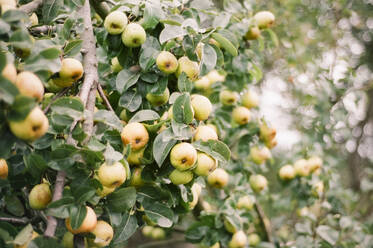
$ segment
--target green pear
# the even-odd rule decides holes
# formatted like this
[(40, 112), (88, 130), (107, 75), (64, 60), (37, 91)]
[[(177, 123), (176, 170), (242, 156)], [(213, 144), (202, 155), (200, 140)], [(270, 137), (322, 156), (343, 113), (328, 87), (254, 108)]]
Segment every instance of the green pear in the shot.
[(151, 238), (155, 240), (161, 240), (165, 239), (166, 235), (165, 231), (162, 228), (158, 227), (154, 227), (151, 233)]
[(113, 187), (117, 187), (124, 183), (126, 179), (126, 171), (123, 165), (119, 162), (115, 162), (114, 164), (110, 165), (103, 163), (98, 170), (98, 178), (101, 184), (104, 186), (112, 188)]
[(59, 77), (54, 79), (54, 82), (57, 86), (62, 87), (69, 87), (75, 82), (79, 80), (83, 75), (84, 71), (83, 66), (80, 61), (77, 60), (73, 58), (66, 58), (62, 60), (62, 64), (59, 73)]
[(173, 170), (169, 176), (169, 178), (173, 184), (178, 185), (182, 184), (186, 184), (193, 180), (193, 172), (191, 171), (180, 171), (176, 169), (174, 170)]
[(209, 174), (207, 180), (209, 185), (210, 185), (217, 188), (224, 188), (228, 183), (229, 179), (229, 175), (225, 170), (221, 168), (218, 168)]
[(181, 171), (187, 170), (192, 168), (195, 164), (197, 160), (197, 152), (195, 148), (190, 143), (182, 142), (183, 143), (176, 144), (172, 149), (170, 153), (170, 160), (172, 165), (177, 169)]
[(167, 103), (170, 95), (170, 92), (168, 88), (166, 88), (162, 95), (156, 95), (151, 93), (147, 93), (146, 98), (151, 104), (153, 106), (159, 106), (163, 105)]
[(186, 74), (191, 81), (193, 81), (197, 80), (199, 73), (199, 66), (197, 62), (193, 61), (191, 61), (188, 57), (184, 56), (178, 59), (178, 67), (176, 72), (175, 72), (177, 77), (179, 77), (182, 72), (186, 73)]
[(212, 105), (210, 101), (207, 97), (201, 95), (195, 94), (194, 93), (191, 97), (191, 104), (194, 111), (194, 116), (196, 120), (198, 120), (202, 121), (207, 120), (210, 115), (212, 111)]
[(239, 99), (239, 94), (236, 92), (235, 92), (228, 90), (222, 90), (219, 95), (220, 99), (220, 101), (223, 105), (228, 106), (234, 105)]
[(144, 156), (145, 147), (141, 149), (136, 151), (132, 150), (131, 149), (129, 156), (128, 154), (127, 160), (130, 165), (140, 165), (142, 163), (141, 160)]
[(48, 91), (53, 93), (57, 93), (63, 89), (64, 88), (59, 86), (53, 81), (55, 80), (51, 79), (47, 82), (46, 86), (45, 86)]
[(41, 101), (43, 97), (44, 93), (44, 86), (40, 79), (33, 73), (31, 72), (25, 71), (18, 74), (15, 83), (21, 94), (27, 96), (35, 98), (39, 101)]
[(194, 170), (194, 173), (200, 176), (208, 176), (209, 174), (210, 173), (216, 169), (217, 165), (217, 164), (214, 158), (213, 158), (207, 154), (202, 152), (198, 152), (197, 155), (197, 162), (196, 166)]
[(269, 11), (261, 11), (257, 13), (253, 17), (257, 25), (260, 29), (265, 29), (270, 27), (274, 24), (275, 18), (275, 16)]
[(152, 232), (154, 227), (152, 226), (144, 226), (142, 229), (142, 234), (146, 237), (151, 238)]
[(37, 185), (33, 187), (29, 195), (29, 203), (31, 208), (39, 210), (42, 209), (46, 208), (47, 205), (51, 202), (52, 198), (52, 193), (48, 184), (47, 183), (43, 183)]
[[(104, 188), (100, 189), (102, 188), (98, 188), (96, 191), (96, 194), (101, 197), (104, 197), (110, 194), (115, 191), (116, 187), (111, 187), (101, 186)], [(98, 181), (98, 176), (97, 179)]]
[(250, 153), (249, 158), (255, 163), (259, 165), (263, 163), (270, 158), (271, 158), (271, 154), (270, 150), (266, 147), (258, 148), (260, 147), (255, 146), (250, 149)]
[(135, 23), (131, 23), (127, 25), (122, 34), (122, 41), (125, 46), (130, 47), (138, 47), (142, 45), (145, 42), (146, 38), (146, 33), (144, 29), (140, 24)]
[(163, 51), (157, 56), (156, 63), (159, 70), (167, 74), (169, 74), (173, 73), (177, 70), (178, 66), (178, 62), (175, 56), (171, 53), (167, 51)]
[(249, 235), (248, 238), (248, 242), (250, 246), (255, 246), (259, 244), (261, 240), (260, 239), (259, 235), (255, 233), (253, 233)]
[(266, 178), (262, 175), (258, 174), (254, 175), (251, 175), (249, 179), (249, 182), (252, 189), (256, 192), (260, 192), (266, 188), (268, 183)]
[(113, 72), (117, 73), (123, 69), (123, 68), (119, 62), (118, 58), (117, 57), (113, 57), (115, 58), (112, 58), (111, 63), (111, 68)]
[(213, 84), (217, 82), (224, 82), (225, 80), (225, 76), (220, 74), (217, 70), (213, 70), (209, 72), (206, 76), (209, 80), (211, 85), (212, 84)]
[(39, 107), (35, 107), (27, 116), (24, 120), (20, 121), (10, 121), (9, 124), (10, 129), (15, 136), (23, 140), (30, 141), (34, 141), (39, 138), (43, 136), (47, 131), (49, 126), (49, 122), (47, 118), (43, 112)]
[(143, 186), (145, 183), (142, 178), (141, 175), (143, 169), (144, 168), (138, 167), (134, 169), (132, 173), (130, 182), (130, 186), (139, 187)]
[(251, 27), (245, 35), (246, 40), (255, 40), (259, 38), (261, 33), (259, 28), (256, 26), (252, 27)]
[(63, 237), (62, 242), (62, 246), (65, 248), (74, 248), (74, 235), (72, 233), (68, 232), (66, 232)]
[(199, 90), (206, 91), (209, 89), (210, 89), (211, 84), (209, 78), (208, 80), (207, 76), (204, 76), (194, 82), (194, 84), (195, 88)]
[(128, 21), (126, 14), (120, 11), (114, 11), (107, 15), (104, 21), (104, 26), (106, 30), (109, 34), (115, 35), (120, 34), (122, 33), (127, 25)]

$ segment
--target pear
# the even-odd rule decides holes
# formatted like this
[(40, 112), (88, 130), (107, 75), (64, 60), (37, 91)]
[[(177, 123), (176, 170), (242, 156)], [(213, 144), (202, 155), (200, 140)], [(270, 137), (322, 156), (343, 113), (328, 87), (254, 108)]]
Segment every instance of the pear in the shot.
[(16, 83), (17, 76), (17, 72), (16, 68), (13, 63), (8, 63), (4, 68), (2, 72), (2, 76), (8, 80), (13, 83)]
[(72, 233), (68, 232), (66, 232), (63, 237), (62, 240), (62, 246), (65, 248), (74, 248), (74, 235)]
[(144, 154), (145, 148), (143, 148), (137, 151), (133, 151), (132, 149), (128, 157), (127, 158), (127, 162), (131, 165), (139, 165), (141, 164), (141, 160), (144, 156)]
[(138, 150), (142, 148), (148, 143), (149, 139), (149, 135), (146, 129), (143, 124), (137, 122), (133, 122), (128, 124), (122, 129), (121, 136), (122, 141), (125, 145), (130, 144), (132, 150)]
[(221, 168), (217, 168), (217, 169), (210, 173), (207, 179), (209, 185), (210, 185), (217, 188), (224, 188), (228, 183), (229, 179), (229, 175), (225, 170)]
[(250, 153), (249, 158), (251, 158), (254, 163), (258, 164), (258, 165), (263, 163), (270, 158), (271, 158), (271, 154), (270, 150), (266, 147), (258, 148), (260, 147), (255, 146), (250, 149)]
[(151, 104), (153, 106), (159, 106), (163, 105), (167, 103), (170, 95), (170, 92), (168, 88), (166, 88), (162, 95), (156, 95), (151, 93), (147, 93), (146, 98)]
[(84, 71), (83, 66), (80, 61), (77, 60), (73, 58), (66, 58), (62, 60), (62, 65), (59, 72), (59, 78), (55, 78), (54, 81), (55, 84), (60, 87), (69, 87), (75, 82), (79, 80), (83, 75)]
[(38, 17), (35, 12), (33, 13), (32, 13), (30, 17), (29, 17), (31, 25), (32, 26), (34, 26), (38, 25), (39, 21), (38, 23)]
[(42, 209), (46, 208), (47, 205), (51, 202), (52, 198), (52, 193), (48, 184), (47, 183), (43, 183), (37, 185), (33, 187), (29, 195), (29, 203), (31, 208), (39, 210)]
[(134, 169), (131, 176), (130, 185), (135, 187), (139, 187), (143, 186), (145, 182), (143, 180), (141, 176), (141, 175), (143, 168), (139, 167), (138, 167)]
[(275, 16), (269, 11), (261, 11), (257, 13), (256, 13), (253, 18), (260, 29), (265, 29), (270, 27), (274, 24), (275, 18)]
[(245, 38), (248, 40), (255, 40), (259, 38), (261, 33), (260, 30), (257, 26), (253, 26), (255, 27), (251, 27), (245, 35)]
[(163, 51), (157, 56), (156, 63), (159, 70), (167, 74), (169, 74), (173, 73), (177, 70), (178, 66), (178, 62), (175, 56), (171, 53), (167, 51)]
[(206, 76), (209, 80), (211, 85), (212, 84), (213, 84), (217, 82), (224, 82), (225, 80), (225, 76), (220, 74), (218, 71), (214, 70), (210, 71)]
[(310, 167), (308, 161), (304, 159), (298, 159), (294, 164), (294, 168), (296, 175), (303, 177), (307, 177), (310, 173)]
[(5, 159), (0, 159), (0, 178), (2, 179), (6, 179), (8, 176), (8, 167), (7, 163)]
[(213, 158), (207, 154), (202, 152), (198, 152), (197, 155), (197, 162), (196, 166), (194, 170), (194, 173), (200, 176), (208, 176), (208, 174), (215, 170), (217, 166), (217, 164), (214, 158)]
[(86, 205), (87, 212), (85, 217), (82, 223), (78, 229), (72, 229), (70, 223), (70, 218), (67, 218), (65, 221), (66, 228), (73, 234), (86, 233), (91, 232), (95, 229), (97, 222), (97, 218), (95, 213), (93, 209), (87, 206)]
[(193, 180), (193, 172), (191, 171), (180, 171), (176, 169), (174, 170), (173, 170), (169, 176), (169, 178), (173, 184), (178, 185), (182, 184), (186, 184)]
[(31, 241), (38, 237), (39, 235), (37, 232), (33, 231), (32, 234), (31, 239), (27, 240), (23, 245), (14, 245), (14, 248), (28, 248)]
[(237, 208), (240, 209), (244, 209), (249, 211), (253, 209), (254, 205), (254, 200), (249, 196), (248, 195), (240, 197), (237, 204)]
[(248, 238), (248, 242), (250, 246), (255, 246), (259, 244), (261, 240), (260, 239), (259, 235), (255, 233), (253, 233), (249, 235)]
[(114, 231), (111, 225), (108, 223), (102, 220), (98, 220), (96, 226), (94, 229), (94, 230), (90, 232), (95, 235), (95, 239), (90, 239), (89, 238), (88, 243), (90, 246), (99, 247), (104, 247), (108, 246), (113, 238), (114, 234)]
[(117, 73), (123, 69), (123, 68), (119, 62), (118, 58), (117, 57), (113, 57), (115, 58), (112, 58), (111, 63), (111, 68), (113, 72)]
[(220, 101), (223, 105), (228, 106), (234, 105), (239, 99), (239, 94), (236, 92), (235, 92), (228, 90), (222, 90), (219, 95)]
[(110, 187), (110, 188), (117, 187), (124, 183), (126, 179), (126, 171), (123, 165), (119, 162), (115, 162), (113, 165), (109, 165), (105, 163), (101, 165), (99, 169), (98, 170), (98, 178), (100, 182), (103, 186)]
[(43, 97), (44, 93), (44, 88), (43, 84), (39, 78), (33, 73), (31, 72), (25, 71), (18, 74), (15, 83), (21, 94), (27, 96), (35, 98), (39, 101), (41, 101)]
[(188, 57), (184, 56), (178, 59), (178, 67), (176, 72), (175, 72), (177, 77), (179, 77), (182, 72), (185, 72), (188, 77), (191, 81), (195, 81), (198, 77), (200, 71), (199, 70), (199, 66), (197, 62), (193, 61), (191, 61)]
[(245, 107), (241, 106), (234, 108), (233, 112), (232, 113), (232, 117), (235, 122), (240, 125), (243, 125), (248, 123), (251, 119), (251, 115), (250, 110)]
[(292, 165), (284, 165), (286, 166), (281, 167), (279, 171), (279, 175), (280, 179), (285, 180), (289, 180), (293, 179), (296, 175), (295, 171)]
[(248, 90), (243, 94), (241, 98), (243, 106), (249, 109), (257, 107), (259, 104), (259, 96), (254, 91), (250, 90)]
[(134, 23), (129, 23), (125, 28), (122, 34), (122, 41), (125, 46), (130, 47), (138, 47), (142, 45), (145, 42), (146, 38), (146, 33), (144, 29), (140, 24)]
[(10, 121), (9, 124), (10, 129), (15, 136), (21, 139), (28, 141), (34, 141), (39, 138), (43, 136), (47, 131), (49, 126), (49, 123), (47, 118), (43, 112), (39, 107), (35, 107), (27, 116), (24, 120), (20, 121)]
[(267, 179), (262, 175), (258, 174), (256, 175), (251, 175), (249, 179), (249, 182), (252, 189), (256, 192), (260, 192), (266, 188), (267, 188), (267, 183), (268, 185)]
[(314, 172), (318, 170), (322, 167), (323, 163), (322, 159), (321, 158), (317, 156), (313, 156), (308, 159), (308, 161), (310, 172)]
[(189, 143), (181, 142), (183, 143), (176, 144), (172, 149), (170, 153), (170, 160), (172, 165), (177, 169), (181, 171), (187, 170), (193, 167), (197, 160), (197, 152), (195, 148)]
[(232, 238), (228, 245), (229, 248), (242, 248), (246, 246), (247, 242), (247, 237), (245, 233), (241, 230), (233, 234)]
[(211, 84), (209, 78), (208, 80), (207, 76), (204, 76), (194, 82), (194, 85), (196, 89), (206, 91), (210, 88)]
[(155, 240), (162, 240), (166, 237), (166, 233), (165, 232), (162, 228), (158, 227), (154, 227), (151, 233), (151, 238)]
[(207, 120), (210, 115), (212, 111), (212, 105), (210, 101), (207, 97), (201, 95), (195, 94), (194, 93), (191, 97), (191, 104), (194, 111), (194, 116), (196, 120), (198, 120), (202, 121)]
[(193, 139), (195, 141), (201, 140), (203, 141), (214, 140), (218, 140), (218, 136), (215, 130), (211, 127), (207, 125), (201, 125), (199, 126), (198, 126), (195, 132)]
[(120, 11), (114, 11), (107, 15), (104, 21), (104, 26), (108, 33), (113, 35), (120, 34), (122, 33), (127, 25), (128, 21), (126, 14)]

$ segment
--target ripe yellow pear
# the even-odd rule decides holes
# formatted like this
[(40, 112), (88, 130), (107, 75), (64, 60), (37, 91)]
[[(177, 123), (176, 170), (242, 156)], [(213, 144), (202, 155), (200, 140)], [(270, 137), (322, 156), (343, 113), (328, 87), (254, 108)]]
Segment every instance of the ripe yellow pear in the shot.
[(206, 76), (209, 80), (211, 85), (212, 84), (213, 84), (217, 82), (224, 82), (225, 80), (225, 76), (220, 74), (218, 71), (214, 70), (210, 71)]
[(209, 174), (207, 180), (209, 185), (210, 185), (217, 188), (224, 188), (228, 183), (229, 179), (229, 175), (225, 170), (221, 168), (218, 168)]
[(173, 170), (169, 176), (169, 178), (173, 184), (178, 185), (182, 184), (186, 184), (193, 180), (193, 172), (191, 171), (180, 171), (176, 169), (174, 170)]
[(296, 175), (303, 177), (305, 177), (309, 175), (310, 173), (310, 167), (308, 161), (304, 159), (298, 159), (294, 164), (294, 168)]
[(236, 92), (235, 92), (228, 90), (222, 90), (220, 93), (219, 98), (220, 96), (220, 101), (223, 105), (228, 106), (234, 105), (239, 99), (239, 94)]
[(146, 237), (151, 238), (151, 235), (154, 227), (152, 226), (144, 226), (142, 229), (142, 234)]
[(178, 78), (182, 72), (185, 72), (188, 77), (191, 81), (196, 81), (199, 75), (199, 66), (197, 62), (193, 61), (191, 61), (188, 57), (184, 56), (178, 59), (178, 67), (175, 73)]
[(122, 33), (127, 25), (128, 21), (126, 14), (120, 11), (114, 11), (109, 14), (106, 17), (104, 21), (104, 26), (108, 33), (113, 35), (120, 34)]
[(8, 80), (13, 83), (16, 83), (17, 76), (17, 72), (16, 68), (13, 63), (8, 63), (4, 68), (2, 72), (2, 76)]
[(252, 189), (256, 192), (260, 192), (265, 189), (266, 189), (268, 184), (267, 180), (263, 175), (257, 174), (255, 175), (251, 175), (249, 179), (249, 182)]
[(261, 33), (260, 30), (257, 26), (253, 26), (255, 27), (251, 27), (245, 35), (245, 38), (248, 40), (255, 40), (259, 38)]
[(125, 28), (122, 34), (122, 41), (125, 46), (130, 47), (138, 47), (142, 45), (145, 42), (146, 38), (146, 33), (144, 29), (140, 24), (136, 23), (129, 23)]
[(259, 104), (259, 96), (254, 91), (250, 90), (248, 90), (242, 95), (241, 100), (243, 106), (249, 109), (257, 107)]
[(25, 71), (18, 74), (15, 83), (21, 94), (27, 96), (35, 98), (39, 101), (41, 101), (43, 97), (44, 93), (44, 88), (43, 84), (39, 78), (33, 73), (31, 72)]
[(177, 70), (178, 66), (178, 61), (175, 56), (171, 53), (167, 51), (163, 51), (157, 56), (156, 60), (157, 68), (158, 66), (159, 70), (167, 74), (169, 74), (173, 73)]
[(62, 60), (62, 64), (59, 73), (59, 78), (54, 79), (54, 82), (57, 86), (62, 87), (70, 87), (73, 83), (77, 81), (83, 76), (84, 70), (82, 65), (81, 62), (73, 58), (66, 58)]
[(214, 140), (218, 140), (218, 136), (214, 129), (209, 126), (205, 125), (201, 125), (199, 126), (198, 126), (195, 132), (193, 139), (195, 141), (201, 140), (203, 141)]
[(130, 144), (132, 150), (138, 150), (142, 148), (148, 143), (149, 139), (149, 135), (147, 130), (143, 124), (137, 122), (133, 122), (128, 124), (122, 129), (121, 136), (122, 141), (125, 145)]
[(260, 29), (263, 29), (271, 27), (274, 23), (275, 19), (275, 16), (269, 11), (260, 11), (254, 15), (254, 19), (256, 23)]
[(98, 170), (98, 178), (101, 184), (104, 186), (112, 188), (113, 187), (117, 187), (124, 183), (126, 179), (126, 171), (123, 165), (119, 162), (115, 162), (115, 163), (111, 165), (106, 164), (106, 163), (102, 164)]
[(197, 153), (196, 149), (189, 143), (184, 142), (177, 144), (172, 148), (172, 149), (170, 153), (170, 160), (172, 165), (177, 169), (181, 171), (187, 170), (193, 167), (197, 160)]
[(229, 248), (242, 248), (246, 246), (247, 242), (247, 237), (245, 233), (241, 230), (233, 234), (232, 238), (228, 245)]
[(86, 205), (87, 212), (85, 217), (82, 223), (78, 229), (72, 229), (70, 223), (70, 218), (67, 218), (65, 221), (66, 228), (73, 234), (84, 233), (92, 232), (95, 228), (97, 223), (97, 217), (93, 209), (87, 206)]
[(314, 172), (321, 168), (323, 164), (323, 162), (321, 158), (317, 156), (313, 156), (308, 159), (309, 169), (310, 167), (310, 172)]
[(192, 193), (193, 197), (193, 200), (192, 201), (188, 203), (189, 207), (189, 209), (195, 209), (193, 208), (197, 205), (199, 197), (201, 193), (202, 189), (201, 185), (197, 183), (194, 183), (192, 187), (191, 188)]
[(49, 122), (47, 118), (43, 112), (39, 107), (35, 107), (27, 116), (24, 120), (20, 121), (10, 121), (9, 124), (10, 129), (15, 136), (21, 139), (28, 141), (34, 141), (39, 138), (43, 136), (47, 131), (49, 126)]
[(292, 165), (286, 165), (282, 167), (281, 167), (279, 171), (279, 177), (283, 180), (289, 180), (293, 179), (296, 175), (294, 168)]
[(0, 178), (2, 179), (6, 179), (8, 176), (8, 167), (7, 163), (5, 159), (0, 159)]
[(240, 125), (243, 125), (248, 123), (251, 119), (251, 115), (250, 110), (245, 107), (241, 106), (237, 106), (239, 107), (234, 108), (232, 113), (232, 117), (234, 121)]
[(27, 240), (24, 244), (20, 245), (14, 245), (14, 248), (28, 248), (31, 241), (38, 237), (40, 235), (37, 232), (33, 231), (32, 234), (31, 239)]
[(96, 226), (93, 231), (90, 232), (95, 235), (95, 239), (90, 239), (89, 238), (88, 243), (90, 246), (99, 247), (105, 247), (109, 245), (114, 235), (114, 231), (111, 225), (108, 223), (102, 220), (98, 220)]
[(202, 121), (207, 120), (210, 115), (212, 111), (212, 105), (210, 101), (207, 97), (201, 95), (195, 94), (194, 93), (191, 97), (191, 104), (194, 111), (194, 116), (196, 120)]
[(217, 164), (214, 158), (213, 158), (207, 154), (202, 152), (198, 152), (197, 155), (197, 163), (195, 168), (194, 169), (194, 173), (200, 176), (208, 176), (209, 174), (210, 173), (216, 169), (217, 165)]
[(250, 246), (255, 246), (259, 244), (261, 240), (260, 239), (259, 235), (255, 233), (253, 233), (249, 235), (248, 238), (248, 242)]
[(194, 85), (196, 89), (205, 91), (209, 89), (211, 85), (210, 80), (206, 77), (208, 76), (204, 76), (194, 82)]
[(237, 203), (237, 208), (240, 209), (245, 209), (249, 211), (253, 209), (254, 205), (254, 201), (251, 196), (243, 196), (241, 197), (240, 197)]
[(146, 98), (151, 104), (153, 106), (159, 106), (163, 105), (167, 103), (170, 95), (170, 92), (168, 88), (166, 88), (162, 95), (156, 95), (151, 93), (147, 93)]
[(143, 168), (139, 167), (138, 167), (134, 169), (132, 173), (130, 182), (130, 186), (139, 187), (143, 186), (145, 182), (143, 180), (141, 176), (141, 175)]
[(276, 135), (276, 129), (274, 128), (269, 127), (266, 123), (264, 123), (260, 125), (260, 139), (265, 142), (270, 141), (274, 139)]
[(141, 149), (136, 151), (132, 150), (131, 151), (128, 157), (127, 158), (128, 163), (131, 165), (139, 165), (141, 164), (141, 160), (144, 156), (145, 147)]
[(112, 71), (117, 73), (118, 72), (122, 70), (123, 68), (119, 62), (118, 58), (117, 57), (113, 57), (115, 58), (112, 58), (111, 63), (111, 67)]
[(250, 149), (250, 154), (249, 156), (253, 162), (257, 164), (261, 164), (263, 163), (270, 158), (271, 158), (271, 154), (270, 150), (266, 147), (258, 148), (260, 147), (255, 146)]
[(29, 195), (29, 203), (31, 208), (36, 209), (38, 210), (43, 209), (49, 204), (52, 199), (52, 193), (48, 184), (47, 183), (43, 183), (37, 185), (33, 187)]

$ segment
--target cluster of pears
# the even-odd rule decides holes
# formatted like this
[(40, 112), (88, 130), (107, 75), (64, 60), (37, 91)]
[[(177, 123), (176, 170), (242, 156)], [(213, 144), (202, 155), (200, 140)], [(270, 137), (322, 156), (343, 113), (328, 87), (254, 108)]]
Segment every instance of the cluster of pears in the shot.
[(275, 16), (269, 11), (261, 11), (257, 13), (256, 13), (252, 19), (252, 25), (249, 29), (247, 33), (245, 34), (245, 38), (248, 40), (255, 40), (259, 38), (261, 34), (261, 30), (269, 28), (273, 25), (275, 20)]
[(297, 176), (302, 177), (306, 177), (313, 173), (319, 174), (322, 166), (323, 162), (321, 158), (317, 156), (313, 156), (308, 159), (300, 159), (295, 162), (294, 161), (294, 165), (287, 164), (280, 168), (279, 173), (279, 175), (280, 179), (285, 180), (291, 180)]
[(108, 15), (106, 17), (104, 21), (104, 26), (107, 32), (112, 35), (120, 35), (121, 33), (121, 38), (124, 45), (128, 47), (139, 47), (145, 42), (146, 38), (146, 33), (144, 29), (140, 24), (136, 23), (128, 23), (128, 19), (125, 13), (117, 10), (112, 12)]
[(151, 225), (147, 225), (142, 228), (142, 233), (145, 237), (150, 238), (156, 240), (161, 240), (165, 239), (166, 235), (166, 233), (164, 229), (160, 227), (150, 226)]

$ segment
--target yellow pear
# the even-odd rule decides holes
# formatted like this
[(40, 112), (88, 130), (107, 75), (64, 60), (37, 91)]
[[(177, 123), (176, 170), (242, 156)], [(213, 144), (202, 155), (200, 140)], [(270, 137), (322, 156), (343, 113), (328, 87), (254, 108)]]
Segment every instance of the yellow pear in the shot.
[(102, 189), (98, 188), (96, 191), (97, 195), (101, 197), (104, 197), (110, 194), (115, 191), (116, 187), (111, 187), (101, 186), (103, 187)]
[(147, 144), (149, 140), (149, 136), (148, 132), (143, 124), (137, 122), (133, 122), (128, 124), (122, 129), (121, 136), (122, 141), (125, 145), (130, 144), (132, 150), (138, 150), (142, 148)]
[(266, 188), (267, 188), (268, 183), (266, 178), (262, 175), (258, 174), (254, 175), (251, 175), (249, 179), (249, 182), (252, 189), (256, 192), (260, 192)]
[(199, 73), (199, 66), (197, 62), (193, 61), (191, 61), (188, 57), (184, 56), (178, 59), (178, 67), (175, 73), (178, 78), (182, 72), (185, 72), (188, 77), (191, 81), (195, 81), (198, 77)]
[(101, 184), (104, 186), (112, 188), (113, 187), (117, 187), (124, 183), (126, 179), (126, 171), (123, 165), (119, 162), (115, 162), (115, 163), (111, 165), (106, 164), (106, 163), (102, 164), (98, 170), (98, 178)]
[(310, 167), (310, 172), (314, 172), (321, 168), (323, 163), (323, 162), (321, 158), (317, 156), (313, 156), (308, 159), (309, 169)]
[(49, 126), (49, 122), (47, 118), (43, 112), (39, 107), (35, 107), (27, 116), (24, 120), (20, 121), (10, 121), (9, 124), (10, 129), (15, 136), (21, 139), (28, 141), (34, 141), (44, 135), (47, 131)]
[(269, 11), (260, 11), (254, 15), (254, 19), (256, 23), (260, 29), (263, 29), (271, 27), (274, 23), (275, 19), (275, 16)]
[(260, 37), (261, 31), (260, 33), (260, 29), (256, 26), (252, 27), (251, 27), (245, 35), (245, 38), (248, 40), (255, 40)]
[(257, 107), (259, 104), (259, 96), (254, 91), (250, 90), (248, 90), (243, 94), (241, 98), (242, 102), (242, 105), (248, 109)]
[(187, 170), (193, 167), (197, 160), (197, 153), (196, 149), (189, 143), (184, 142), (177, 144), (172, 148), (172, 149), (170, 153), (170, 160), (172, 165), (177, 169), (181, 171)]
[(254, 206), (254, 201), (251, 196), (245, 195), (247, 196), (244, 196), (240, 197), (237, 203), (237, 208), (240, 209), (252, 210)]
[(260, 239), (259, 235), (255, 233), (253, 233), (249, 235), (248, 238), (248, 242), (250, 246), (255, 246), (259, 244), (261, 240)]
[(34, 239), (38, 237), (39, 235), (37, 232), (33, 231), (32, 234), (31, 239), (27, 240), (23, 245), (14, 245), (14, 248), (25, 248), (29, 247), (30, 242)]
[(178, 66), (178, 61), (175, 56), (171, 53), (167, 51), (163, 51), (157, 56), (156, 63), (159, 70), (167, 74), (169, 74), (173, 73), (177, 70)]
[(32, 13), (30, 17), (29, 17), (31, 25), (32, 26), (34, 26), (38, 25), (39, 21), (38, 23), (38, 17), (35, 12), (33, 13)]
[(234, 105), (239, 99), (239, 94), (236, 92), (228, 90), (222, 90), (219, 95), (220, 101), (223, 105), (228, 106)]
[(108, 33), (113, 35), (120, 34), (122, 33), (127, 25), (128, 21), (126, 14), (120, 11), (116, 10), (107, 15), (104, 21), (104, 26)]
[(202, 152), (198, 152), (197, 157), (197, 162), (196, 166), (194, 170), (194, 173), (200, 176), (208, 176), (208, 174), (215, 170), (217, 166), (217, 164), (214, 158), (213, 158), (207, 154)]
[(62, 87), (69, 87), (75, 82), (80, 79), (83, 75), (84, 70), (82, 65), (81, 62), (73, 58), (66, 58), (62, 60), (62, 64), (59, 73), (59, 77), (55, 79), (54, 78), (54, 82), (57, 86)]
[(294, 168), (296, 175), (303, 177), (305, 177), (309, 175), (310, 173), (310, 167), (308, 161), (304, 159), (298, 159), (294, 164)]
[(194, 111), (194, 116), (196, 120), (202, 121), (207, 120), (210, 115), (212, 111), (212, 105), (210, 101), (207, 97), (201, 95), (195, 94), (194, 93), (191, 97), (191, 104)]
[(8, 176), (8, 167), (7, 163), (5, 159), (0, 159), (0, 178), (2, 179), (6, 179)]
[(209, 126), (207, 125), (201, 125), (199, 126), (198, 126), (195, 132), (193, 139), (195, 141), (201, 140), (203, 141), (214, 140), (218, 140), (218, 136), (215, 130)]
[(114, 235), (114, 231), (111, 225), (105, 221), (99, 220), (96, 225), (96, 226), (93, 231), (90, 232), (95, 235), (95, 239), (94, 240), (90, 239), (88, 240), (88, 244), (89, 244), (96, 247), (105, 247), (109, 245)]
[(221, 168), (217, 168), (217, 169), (210, 173), (207, 179), (209, 185), (210, 185), (217, 188), (224, 188), (228, 183), (229, 179), (229, 175), (225, 170)]
[(228, 245), (229, 248), (242, 248), (246, 246), (247, 242), (247, 237), (245, 233), (241, 230), (233, 234), (232, 238)]
[(199, 90), (203, 90), (205, 91), (209, 89), (211, 85), (210, 80), (206, 77), (208, 76), (204, 76), (194, 82), (194, 84), (195, 88)]
[(143, 158), (144, 154), (145, 148), (143, 148), (137, 151), (135, 151), (131, 150), (129, 156), (127, 158), (128, 163), (131, 165), (140, 165), (141, 163), (141, 159)]
[(248, 123), (251, 119), (251, 115), (250, 110), (245, 107), (241, 106), (237, 106), (239, 107), (234, 108), (232, 113), (232, 117), (234, 121), (240, 125), (243, 125)]
[(33, 73), (31, 72), (26, 71), (19, 73), (17, 76), (16, 82), (15, 83), (21, 94), (27, 96), (35, 98), (39, 101), (41, 101), (43, 97), (44, 93), (44, 88), (43, 84), (39, 78)]
[(47, 183), (43, 183), (37, 185), (33, 187), (29, 195), (29, 203), (31, 208), (39, 210), (42, 209), (46, 208), (47, 205), (51, 202), (52, 198), (52, 193), (48, 184)]
[(8, 63), (4, 68), (2, 72), (2, 76), (8, 80), (13, 83), (16, 83), (17, 76), (17, 72), (16, 68), (13, 63)]
[(93, 209), (87, 206), (86, 205), (87, 212), (85, 217), (82, 223), (78, 229), (72, 229), (70, 223), (70, 218), (67, 218), (65, 221), (66, 228), (73, 234), (84, 233), (92, 232), (95, 228), (97, 223), (97, 218), (95, 213)]
[(211, 85), (212, 84), (213, 84), (217, 82), (224, 82), (225, 80), (225, 76), (220, 74), (218, 71), (214, 70), (210, 71), (206, 76), (209, 80)]
[(296, 175), (294, 168), (292, 165), (286, 165), (282, 167), (281, 167), (279, 171), (279, 177), (283, 180), (289, 180), (293, 179)]

